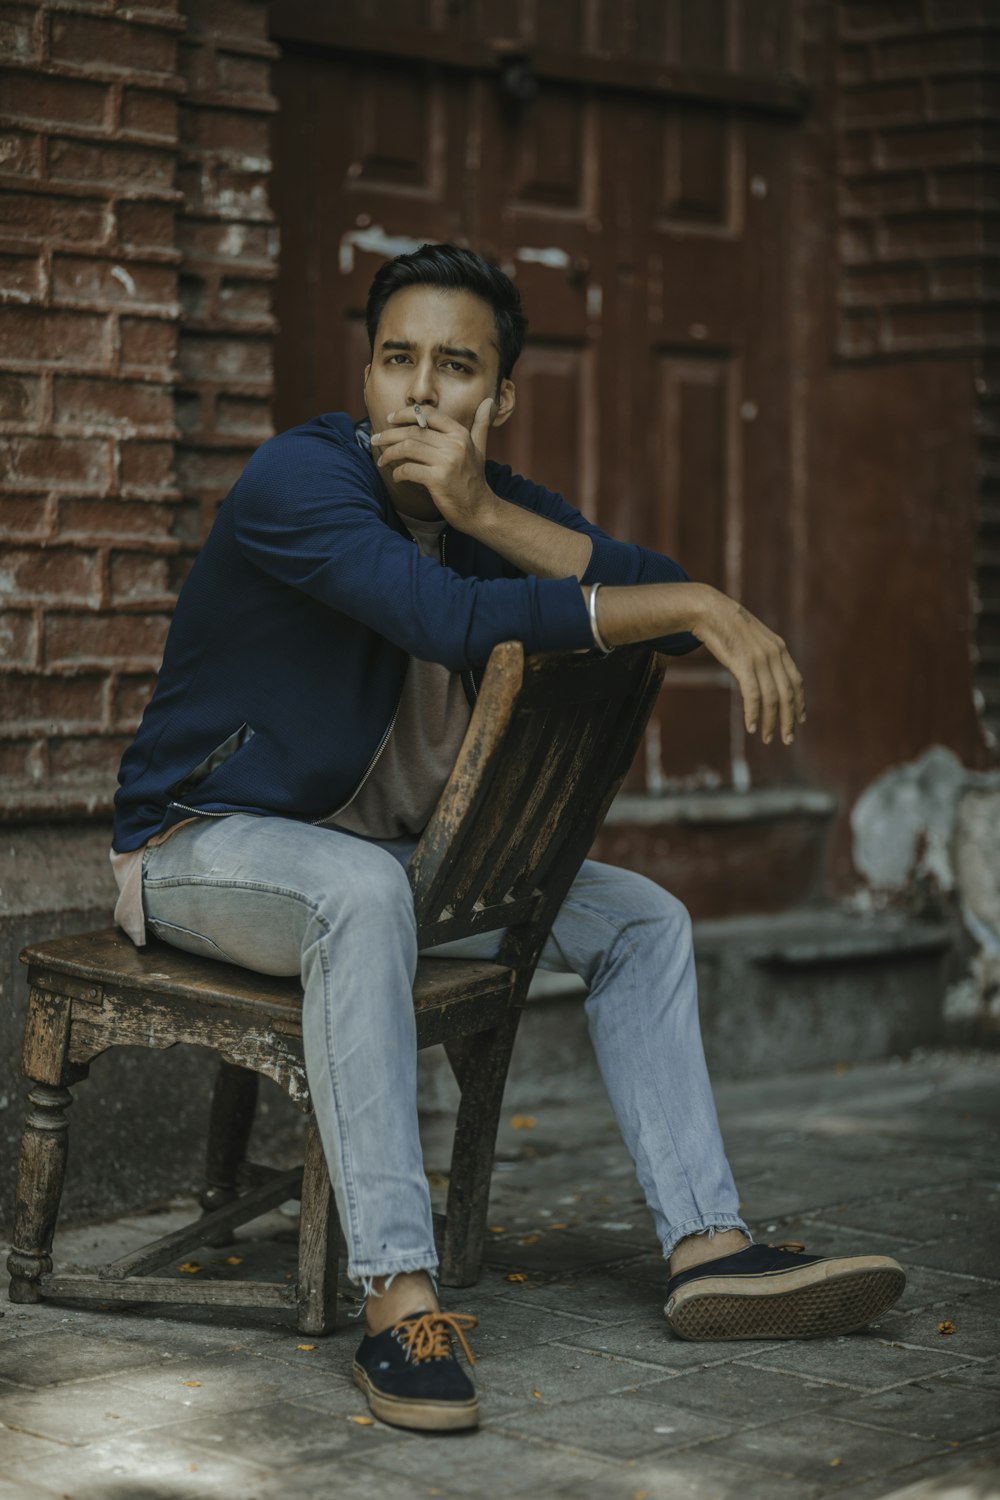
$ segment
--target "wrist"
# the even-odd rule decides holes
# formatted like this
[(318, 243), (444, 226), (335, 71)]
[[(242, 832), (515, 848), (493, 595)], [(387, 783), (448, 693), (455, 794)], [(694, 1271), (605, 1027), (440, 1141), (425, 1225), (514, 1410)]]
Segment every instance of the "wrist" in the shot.
[(690, 600), (691, 612), (691, 619), (687, 629), (700, 639), (717, 619), (719, 606), (725, 596), (712, 586), (701, 583), (692, 583), (687, 586), (692, 591)]

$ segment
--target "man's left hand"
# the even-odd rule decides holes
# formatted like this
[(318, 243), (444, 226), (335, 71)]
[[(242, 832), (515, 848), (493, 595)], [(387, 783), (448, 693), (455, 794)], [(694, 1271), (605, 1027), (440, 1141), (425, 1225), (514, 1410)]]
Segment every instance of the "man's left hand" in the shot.
[(487, 438), (494, 411), (493, 398), (485, 398), (477, 408), (471, 431), (454, 419), (426, 406), (420, 408), (428, 426), (422, 429), (412, 407), (388, 414), (388, 425), (380, 432), (372, 434), (371, 440), (379, 468), (395, 481), (424, 486), (443, 518), (458, 529), (471, 532), (497, 500), (486, 481), (484, 467)]

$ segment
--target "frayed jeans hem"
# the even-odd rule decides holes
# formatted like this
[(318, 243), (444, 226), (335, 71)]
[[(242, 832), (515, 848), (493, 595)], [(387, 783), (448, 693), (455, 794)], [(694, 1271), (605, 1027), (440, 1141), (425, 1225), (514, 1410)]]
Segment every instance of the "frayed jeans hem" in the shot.
[(354, 1284), (362, 1286), (366, 1296), (374, 1295), (372, 1285), (374, 1279), (386, 1277), (392, 1279), (397, 1275), (423, 1271), (430, 1275), (436, 1286), (439, 1261), (435, 1253), (423, 1255), (414, 1255), (381, 1262), (364, 1262), (350, 1263), (347, 1270), (348, 1279)]
[(672, 1230), (663, 1244), (663, 1257), (667, 1260), (680, 1241), (688, 1237), (706, 1234), (712, 1239), (717, 1231), (739, 1230), (746, 1236), (749, 1244), (753, 1244), (753, 1235), (739, 1215), (718, 1214), (703, 1216), (686, 1221)]

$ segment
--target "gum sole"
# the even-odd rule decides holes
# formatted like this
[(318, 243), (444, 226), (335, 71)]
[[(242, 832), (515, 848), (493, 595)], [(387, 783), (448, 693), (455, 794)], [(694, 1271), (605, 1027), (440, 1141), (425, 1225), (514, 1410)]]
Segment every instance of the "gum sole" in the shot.
[(775, 1276), (703, 1278), (683, 1285), (667, 1305), (667, 1318), (675, 1335), (690, 1340), (806, 1339), (841, 1335), (864, 1327), (894, 1305), (905, 1287), (905, 1273), (897, 1263), (885, 1257), (854, 1257), (847, 1261), (830, 1260)]
[(388, 1424), (415, 1430), (438, 1431), (452, 1431), (477, 1427), (479, 1420), (478, 1397), (468, 1402), (412, 1402), (386, 1395), (373, 1387), (362, 1367), (356, 1363), (353, 1368), (354, 1384), (363, 1391), (374, 1415)]

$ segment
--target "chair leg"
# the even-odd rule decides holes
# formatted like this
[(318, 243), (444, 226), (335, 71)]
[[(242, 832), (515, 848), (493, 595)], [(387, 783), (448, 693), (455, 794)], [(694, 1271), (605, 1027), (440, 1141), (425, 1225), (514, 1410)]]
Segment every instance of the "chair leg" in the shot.
[(337, 1284), (340, 1234), (339, 1219), (321, 1142), (313, 1117), (309, 1125), (301, 1194), (298, 1269), (298, 1326), (301, 1332), (317, 1335), (333, 1331), (336, 1321)]
[(460, 1287), (472, 1285), (478, 1280), (482, 1261), (496, 1138), (506, 1078), (520, 1013), (519, 1008), (496, 1029), (444, 1045), (461, 1089), (455, 1132), (441, 1256), (440, 1279), (444, 1285)]
[[(259, 1079), (255, 1071), (221, 1061), (214, 1088), (210, 1117), (206, 1158), (205, 1187), (199, 1195), (199, 1203), (206, 1213), (224, 1206), (238, 1195), (238, 1172), (245, 1160), (256, 1107)], [(211, 1237), (208, 1242), (213, 1248), (231, 1244), (235, 1238), (231, 1232)]]
[(51, 1250), (65, 1174), (68, 1146), (68, 1124), (65, 1111), (73, 1101), (69, 1089), (36, 1081), (29, 1095), (30, 1105), (21, 1142), (17, 1183), (13, 1246), (7, 1260), (10, 1282), (9, 1297), (13, 1303), (35, 1303), (41, 1300), (40, 1277), (52, 1270)]

